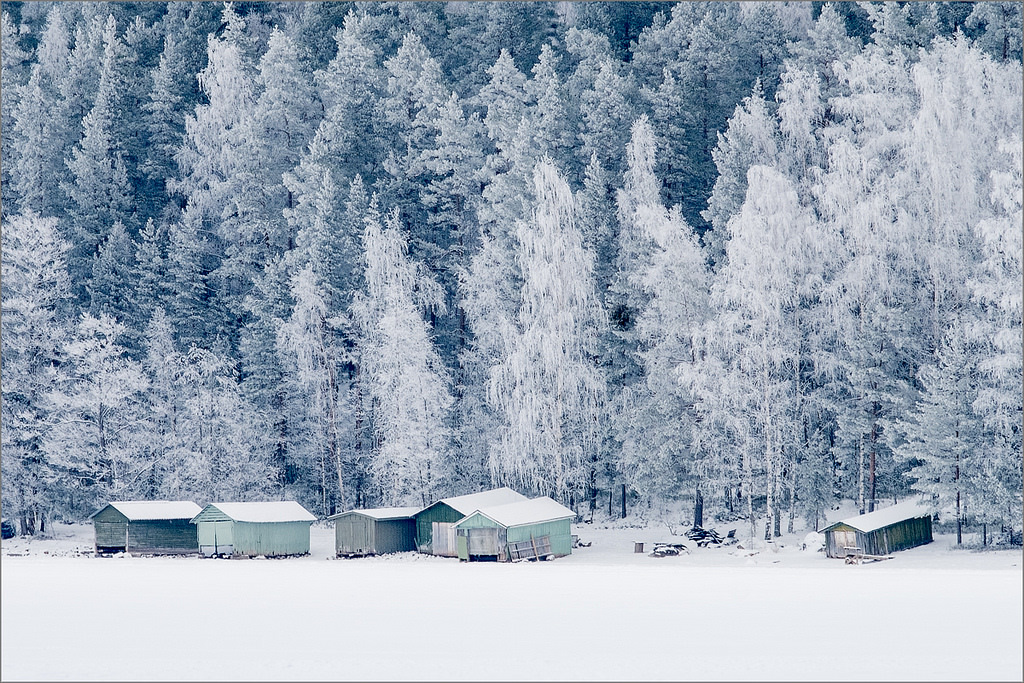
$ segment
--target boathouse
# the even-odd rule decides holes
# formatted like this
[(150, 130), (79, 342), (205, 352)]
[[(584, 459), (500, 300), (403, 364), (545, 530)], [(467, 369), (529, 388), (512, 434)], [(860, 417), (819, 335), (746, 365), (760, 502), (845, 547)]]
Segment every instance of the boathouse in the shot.
[(932, 541), (932, 518), (930, 508), (915, 498), (873, 512), (836, 522), (824, 529), (826, 553), (830, 558), (844, 558), (849, 554), (882, 556), (894, 552), (926, 544)]
[(201, 510), (196, 503), (189, 501), (119, 501), (109, 503), (91, 515), (95, 534), (95, 550), (97, 554), (128, 552), (146, 554), (185, 554), (198, 552), (196, 528), (189, 521)]

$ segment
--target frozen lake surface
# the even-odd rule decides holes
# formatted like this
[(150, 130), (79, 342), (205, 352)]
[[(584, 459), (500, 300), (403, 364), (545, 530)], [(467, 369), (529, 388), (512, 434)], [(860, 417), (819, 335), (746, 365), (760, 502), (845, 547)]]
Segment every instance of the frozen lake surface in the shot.
[(354, 560), (332, 560), (333, 530), (314, 525), (311, 556), (284, 560), (205, 560), (197, 558), (92, 557), (91, 526), (57, 526), (54, 539), (4, 541), (2, 564), (2, 680), (848, 680), (1022, 680), (1022, 553), (952, 551), (949, 536), (881, 563), (849, 565), (800, 548), (797, 536), (784, 538), (777, 552), (763, 548), (756, 554), (724, 548), (693, 549), (692, 554), (658, 559), (633, 552), (633, 541), (684, 540), (663, 529), (594, 529), (582, 524), (575, 532), (594, 545), (552, 562), (507, 564), (468, 563), (413, 554)]

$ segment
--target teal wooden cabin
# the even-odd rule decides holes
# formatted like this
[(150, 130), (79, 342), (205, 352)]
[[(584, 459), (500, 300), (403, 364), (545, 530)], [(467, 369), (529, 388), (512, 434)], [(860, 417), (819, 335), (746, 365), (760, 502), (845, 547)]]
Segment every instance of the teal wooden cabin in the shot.
[(236, 502), (209, 504), (191, 520), (196, 527), (200, 554), (205, 557), (220, 556), (225, 557), (288, 556), (310, 554), (310, 525), (317, 518), (295, 501), (275, 502)]
[(502, 487), (487, 491), (442, 499), (423, 509), (415, 515), (416, 525), (416, 548), (422, 553), (453, 557), (457, 556), (456, 536), (454, 524), (479, 508), (527, 500), (525, 496), (507, 487)]
[(336, 556), (341, 557), (371, 555), (412, 551), (416, 550), (416, 528), (414, 516), (421, 508), (415, 507), (394, 507), (345, 511), (331, 516), (327, 519), (335, 522)]
[(548, 497), (533, 499), (479, 509), (470, 514), (455, 524), (458, 558), (468, 561), (510, 561), (526, 557), (558, 557), (570, 555), (572, 548), (571, 523), (576, 517), (576, 513)]
[(867, 555), (880, 556), (929, 543), (933, 540), (930, 508), (915, 499), (834, 523), (824, 529), (826, 555), (831, 558), (844, 558), (848, 555)]
[(147, 554), (186, 554), (198, 552), (196, 528), (189, 522), (201, 509), (192, 501), (121, 501), (109, 503), (89, 517), (94, 525), (96, 554), (105, 554), (125, 552)]

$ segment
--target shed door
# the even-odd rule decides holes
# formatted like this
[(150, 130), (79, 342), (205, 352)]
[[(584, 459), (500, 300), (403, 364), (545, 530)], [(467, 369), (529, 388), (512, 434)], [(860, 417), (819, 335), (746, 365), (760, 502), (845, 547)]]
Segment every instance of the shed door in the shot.
[(456, 532), (454, 523), (432, 522), (432, 554), (436, 555), (453, 557), (457, 556), (457, 549)]
[(856, 532), (848, 530), (835, 530), (835, 535), (837, 550), (841, 557), (846, 554), (845, 548), (857, 546)]
[(498, 528), (472, 528), (468, 530), (468, 554), (471, 556), (498, 556)]
[(233, 554), (233, 523), (229, 521), (221, 521), (217, 522), (213, 522), (215, 554)]
[(343, 552), (360, 553), (367, 552), (369, 548), (367, 529), (367, 523), (364, 519), (353, 516), (338, 521), (341, 527), (341, 543), (339, 549)]

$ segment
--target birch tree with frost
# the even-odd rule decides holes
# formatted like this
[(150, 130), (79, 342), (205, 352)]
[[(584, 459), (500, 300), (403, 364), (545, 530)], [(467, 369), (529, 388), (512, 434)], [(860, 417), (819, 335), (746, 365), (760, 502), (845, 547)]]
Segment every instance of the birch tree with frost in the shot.
[(443, 482), (450, 446), (449, 410), (452, 403), (448, 377), (421, 312), (432, 307), (443, 307), (443, 291), (408, 254), (408, 243), (402, 233), (397, 208), (382, 222), (374, 200), (367, 214), (363, 237), (365, 268), (365, 290), (352, 305), (361, 333), (359, 342), (364, 378), (371, 401), (374, 436), (370, 469), (379, 488), (382, 505), (426, 505), (435, 499)]
[(594, 290), (593, 255), (585, 248), (576, 220), (575, 197), (549, 159), (536, 164), (533, 181), (536, 204), (531, 221), (520, 221), (517, 232), (519, 242), (518, 261), (524, 277), (517, 322), (518, 329), (501, 363), (492, 370), (487, 398), (503, 416), (506, 427), (499, 446), (492, 451), (491, 467), (493, 480), (571, 502), (578, 500), (585, 484), (585, 466), (597, 444), (597, 436), (607, 391), (594, 359), (603, 313)]

